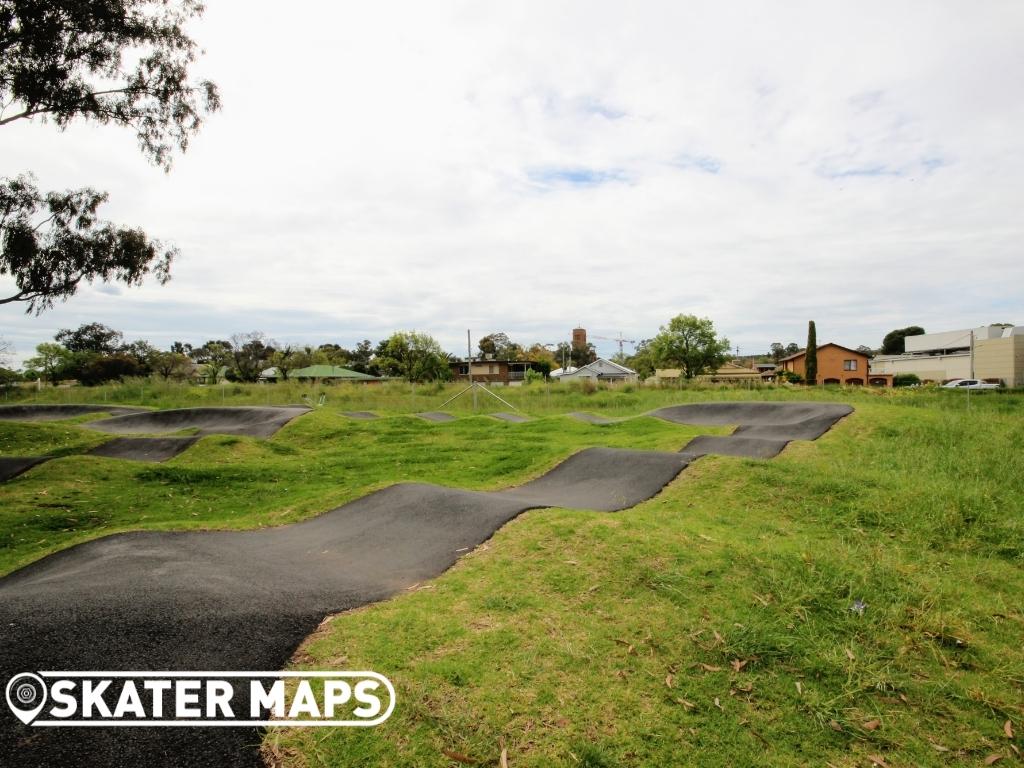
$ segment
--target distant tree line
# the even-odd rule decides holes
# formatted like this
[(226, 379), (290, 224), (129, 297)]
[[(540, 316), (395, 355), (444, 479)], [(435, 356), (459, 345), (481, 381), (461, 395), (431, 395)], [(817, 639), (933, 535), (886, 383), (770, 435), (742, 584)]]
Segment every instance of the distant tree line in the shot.
[(38, 345), (34, 356), (26, 360), (22, 379), (52, 382), (75, 380), (88, 386), (134, 377), (154, 377), (179, 381), (200, 379), (206, 383), (217, 383), (221, 381), (256, 382), (267, 368), (276, 368), (280, 378), (285, 379), (297, 370), (314, 365), (336, 366), (375, 376), (400, 378), (410, 381), (447, 380), (451, 375), (448, 355), (430, 335), (413, 331), (399, 331), (375, 344), (367, 338), (350, 349), (332, 343), (310, 346), (280, 344), (258, 331), (234, 334), (229, 339), (211, 339), (198, 346), (177, 341), (164, 351), (143, 340), (125, 342), (121, 332), (100, 323), (87, 323), (76, 329), (60, 329), (52, 341)]

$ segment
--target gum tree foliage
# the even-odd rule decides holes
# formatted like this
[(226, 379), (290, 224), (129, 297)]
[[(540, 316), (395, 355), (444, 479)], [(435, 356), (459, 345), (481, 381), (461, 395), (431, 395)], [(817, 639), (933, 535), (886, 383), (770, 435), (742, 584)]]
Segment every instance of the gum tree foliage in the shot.
[(438, 380), (448, 380), (451, 376), (448, 356), (437, 341), (427, 334), (414, 331), (399, 331), (379, 344), (376, 351), (376, 361), (383, 375), (399, 376), (411, 382)]
[(148, 375), (157, 370), (157, 365), (163, 354), (147, 341), (139, 340), (125, 343), (121, 332), (100, 323), (84, 323), (76, 329), (60, 329), (55, 336), (55, 343), (37, 346), (37, 356), (26, 362), (30, 369), (43, 373), (48, 380), (77, 379), (81, 384), (92, 385), (126, 377)]
[(925, 334), (925, 330), (919, 326), (910, 326), (905, 328), (893, 330), (886, 334), (882, 343), (880, 354), (888, 355), (903, 354), (905, 351), (905, 337)]
[(354, 349), (349, 352), (349, 367), (353, 370), (363, 373), (377, 373), (377, 368), (373, 365), (374, 346), (369, 339), (365, 339), (358, 343)]
[(632, 369), (636, 371), (642, 381), (654, 375), (655, 369), (656, 368), (653, 354), (652, 339), (643, 339), (635, 347), (632, 355), (628, 357), (625, 364)]
[(233, 362), (231, 342), (226, 340), (209, 340), (199, 347), (191, 348), (188, 354), (193, 361), (200, 366), (201, 371), (207, 382), (215, 384), (220, 380), (222, 369), (229, 368)]
[(55, 336), (55, 340), (71, 352), (94, 352), (100, 354), (113, 354), (121, 345), (123, 337), (122, 333), (101, 323), (94, 322), (82, 325), (76, 329), (60, 329)]
[(660, 331), (651, 342), (651, 351), (654, 364), (664, 368), (677, 368), (681, 370), (684, 378), (691, 379), (699, 375), (715, 370), (725, 362), (731, 346), (727, 338), (718, 338), (712, 321), (708, 318), (700, 318), (694, 315), (685, 315), (681, 314), (671, 319), (666, 326), (661, 326)]
[[(24, 120), (49, 121), (61, 129), (78, 120), (117, 124), (132, 129), (146, 158), (168, 171), (174, 150), (186, 151), (190, 139), (200, 128), (204, 115), (220, 108), (217, 87), (210, 81), (190, 82), (188, 69), (198, 56), (197, 44), (183, 31), (186, 23), (203, 12), (203, 5), (193, 0), (79, 0), (71, 3), (48, 0), (0, 0), (0, 127)], [(52, 193), (39, 190), (31, 174), (0, 180), (0, 273), (13, 279), (16, 291), (0, 298), (0, 303), (27, 302), (27, 311), (39, 313), (74, 294), (82, 281), (117, 281), (136, 286), (149, 274), (166, 283), (176, 250), (148, 237), (142, 229), (117, 226), (101, 220), (96, 212), (108, 196), (91, 188)]]
[(179, 351), (157, 352), (152, 361), (152, 367), (154, 372), (166, 380), (183, 380), (190, 375), (192, 368), (192, 362), (187, 355)]
[(262, 332), (254, 332), (234, 334), (231, 338), (231, 373), (236, 380), (244, 382), (256, 382), (264, 369), (269, 367), (271, 359), (275, 351), (274, 342), (266, 338)]
[(589, 342), (584, 345), (571, 344), (569, 355), (571, 365), (577, 367), (581, 367), (593, 362), (597, 359), (597, 354), (595, 345)]
[(814, 385), (817, 383), (817, 373), (818, 373), (817, 360), (816, 326), (814, 321), (809, 321), (808, 328), (808, 335), (805, 362), (805, 378), (807, 384)]
[(0, 294), (0, 305), (16, 302), (27, 302), (27, 312), (39, 313), (52, 307), (56, 300), (65, 300), (74, 294), (83, 281), (120, 282), (139, 286), (147, 275), (153, 274), (161, 284), (167, 282), (171, 263), (178, 251), (149, 238), (143, 230), (119, 226), (99, 219), (96, 211), (108, 196), (89, 188), (61, 192), (41, 192), (29, 174), (11, 179), (0, 180), (0, 275), (9, 275), (16, 285), (13, 293)]
[(485, 356), (490, 355), (496, 360), (520, 360), (525, 358), (525, 352), (522, 346), (514, 342), (503, 332), (494, 332), (483, 337), (477, 342), (480, 353)]
[(770, 354), (773, 361), (777, 364), (784, 358), (795, 354), (800, 351), (800, 347), (794, 342), (784, 345), (778, 342), (770, 344)]
[(36, 346), (36, 355), (25, 361), (25, 368), (30, 378), (40, 377), (52, 383), (61, 380), (67, 370), (74, 362), (74, 354), (60, 344), (52, 342), (44, 342)]

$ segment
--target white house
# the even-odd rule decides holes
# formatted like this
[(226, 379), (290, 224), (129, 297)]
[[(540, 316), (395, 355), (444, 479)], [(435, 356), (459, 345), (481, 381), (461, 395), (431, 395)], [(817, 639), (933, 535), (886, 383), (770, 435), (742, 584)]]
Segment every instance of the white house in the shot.
[(563, 371), (563, 369), (557, 369), (549, 374), (552, 378), (559, 380), (574, 380), (589, 379), (603, 381), (617, 381), (635, 382), (639, 379), (637, 373), (631, 369), (603, 358), (599, 358), (593, 362), (578, 368), (568, 367)]

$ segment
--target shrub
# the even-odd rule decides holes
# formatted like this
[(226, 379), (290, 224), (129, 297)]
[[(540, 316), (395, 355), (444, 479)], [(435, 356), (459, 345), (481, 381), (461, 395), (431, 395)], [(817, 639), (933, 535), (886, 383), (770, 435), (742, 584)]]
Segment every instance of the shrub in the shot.
[(542, 382), (544, 379), (544, 374), (537, 370), (529, 369), (525, 372), (524, 379), (524, 384), (529, 385), (535, 382)]
[(893, 376), (893, 387), (903, 387), (920, 385), (921, 381), (918, 375), (910, 373)]

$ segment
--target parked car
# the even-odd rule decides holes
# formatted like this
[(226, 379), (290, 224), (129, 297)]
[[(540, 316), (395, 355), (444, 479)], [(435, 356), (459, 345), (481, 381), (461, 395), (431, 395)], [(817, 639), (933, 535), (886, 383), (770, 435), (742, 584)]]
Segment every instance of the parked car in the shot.
[(998, 389), (1000, 385), (976, 379), (955, 379), (943, 385), (944, 388), (953, 388), (960, 389), (981, 390)]

